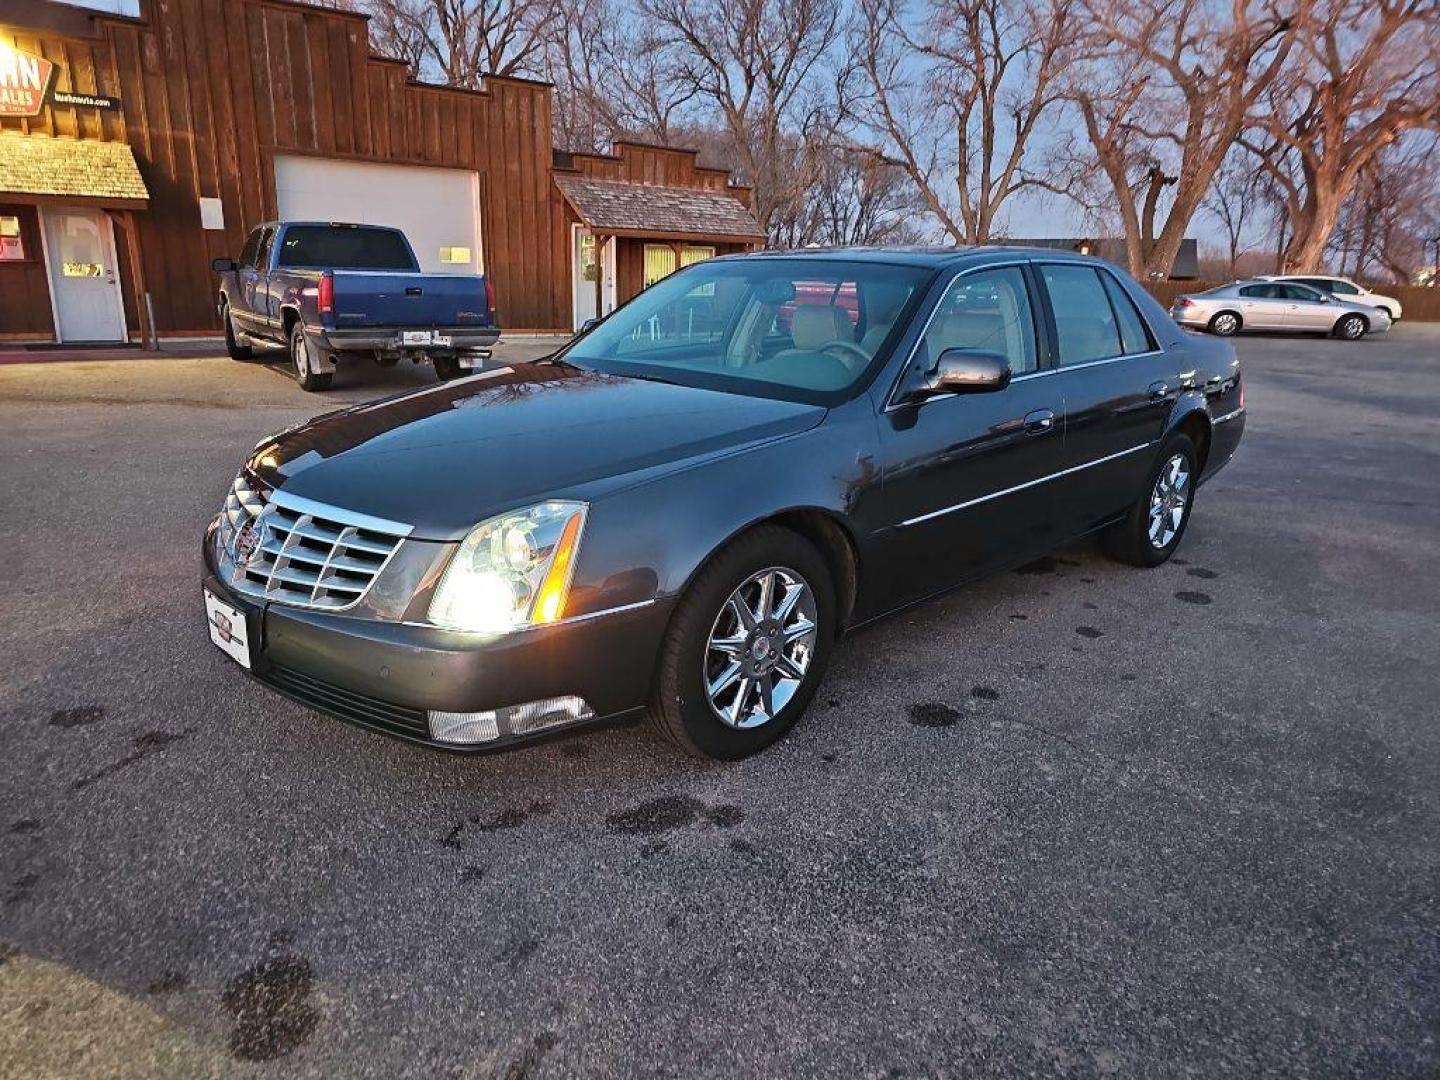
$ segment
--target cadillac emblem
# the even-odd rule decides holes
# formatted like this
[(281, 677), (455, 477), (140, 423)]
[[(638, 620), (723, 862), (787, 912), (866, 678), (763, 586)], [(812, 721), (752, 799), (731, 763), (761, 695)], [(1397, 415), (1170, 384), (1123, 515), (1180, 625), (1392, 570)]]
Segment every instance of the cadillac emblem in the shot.
[(236, 533), (232, 548), (233, 557), (237, 565), (243, 567), (248, 566), (260, 550), (264, 536), (264, 526), (257, 521), (252, 521), (244, 526)]

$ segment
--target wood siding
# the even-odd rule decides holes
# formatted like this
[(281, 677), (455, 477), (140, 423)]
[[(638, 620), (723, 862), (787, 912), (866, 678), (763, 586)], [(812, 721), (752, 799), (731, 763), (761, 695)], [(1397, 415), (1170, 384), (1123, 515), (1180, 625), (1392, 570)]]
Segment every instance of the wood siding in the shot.
[[(715, 191), (728, 191), (744, 204), (749, 205), (750, 188), (729, 185), (729, 172), (697, 165), (696, 151), (631, 142), (618, 142), (612, 155), (580, 153), (569, 155), (569, 166), (554, 171), (608, 180)], [(581, 221), (553, 183), (551, 187), (551, 263), (554, 269), (550, 292), (560, 300), (553, 325), (568, 327), (572, 318), (573, 276), (572, 227)], [(616, 238), (616, 303), (623, 303), (642, 291), (644, 281), (643, 258), (644, 238)], [(719, 255), (749, 250), (748, 243), (716, 243), (696, 241), (716, 248)]]
[(47, 338), (53, 336), (53, 322), (47, 273), (42, 253), (42, 245), (36, 208), (32, 206), (0, 203), (0, 216), (15, 216), (19, 218), (24, 261), (0, 261), (0, 340), (20, 338)]
[[(481, 93), (411, 83), (404, 65), (371, 56), (364, 17), (273, 0), (144, 0), (141, 19), (95, 16), (93, 38), (23, 29), (23, 0), (0, 15), (0, 40), (57, 63), (57, 88), (120, 98), (123, 112), (48, 105), (35, 119), (0, 118), (0, 127), (27, 133), (129, 141), (151, 194), (150, 209), (137, 215), (145, 270), (161, 332), (217, 331), (215, 279), (207, 267), (211, 257), (236, 254), (252, 225), (277, 216), (273, 158), (280, 152), (467, 169), (480, 173), (482, 252), (498, 296), (502, 325), (512, 328), (565, 327), (570, 323), (570, 289), (554, 294), (550, 87), (509, 78), (489, 78)], [(219, 197), (225, 210), (225, 231), (201, 230), (199, 198)], [(5, 306), (0, 308), (0, 334), (17, 327)]]

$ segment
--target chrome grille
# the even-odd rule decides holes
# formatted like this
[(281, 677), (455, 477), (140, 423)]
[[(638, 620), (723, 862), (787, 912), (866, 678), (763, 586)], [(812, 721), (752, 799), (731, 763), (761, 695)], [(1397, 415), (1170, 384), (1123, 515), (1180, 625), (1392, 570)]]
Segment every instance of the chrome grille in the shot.
[(275, 490), (267, 491), (251, 484), (242, 471), (228, 492), (216, 532), (216, 558), (221, 577), (238, 592), (256, 599), (318, 609), (342, 610), (359, 603), (412, 527), (340, 509)]

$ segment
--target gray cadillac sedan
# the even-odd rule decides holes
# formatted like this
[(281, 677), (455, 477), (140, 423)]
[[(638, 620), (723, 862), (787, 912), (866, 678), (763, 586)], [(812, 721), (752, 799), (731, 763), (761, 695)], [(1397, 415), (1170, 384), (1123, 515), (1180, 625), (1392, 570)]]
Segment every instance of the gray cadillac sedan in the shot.
[(1144, 289), (1110, 264), (1066, 253), (985, 248), (771, 253), (712, 259), (669, 276), (543, 361), (483, 371), (448, 384), (332, 413), (260, 441), (243, 464), (204, 539), (204, 600), (212, 642), (257, 679), (311, 707), (381, 732), (442, 748), (485, 749), (607, 718), (647, 713), (657, 730), (689, 752), (727, 760), (758, 752), (792, 728), (816, 692), (838, 637), (855, 627), (1004, 567), (1023, 563), (1074, 537), (1098, 531), (1111, 555), (1141, 569), (1165, 562), (1182, 541), (1198, 488), (1232, 457), (1246, 422), (1240, 366), (1228, 342), (1183, 333)]

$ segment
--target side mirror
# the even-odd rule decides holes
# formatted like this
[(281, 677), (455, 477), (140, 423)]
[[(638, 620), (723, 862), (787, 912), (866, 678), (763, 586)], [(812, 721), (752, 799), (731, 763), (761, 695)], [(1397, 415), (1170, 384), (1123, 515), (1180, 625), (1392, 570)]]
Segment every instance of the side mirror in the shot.
[(580, 328), (579, 333), (584, 334), (590, 331), (600, 324), (602, 320), (597, 317), (585, 320)]
[(1010, 384), (1012, 373), (1006, 357), (997, 352), (958, 348), (952, 348), (942, 352), (933, 371), (928, 374), (919, 391), (921, 396), (951, 393), (977, 393), (1003, 390)]
[(238, 264), (232, 259), (225, 257), (212, 259), (211, 264), (212, 270), (218, 273), (226, 273), (234, 271), (238, 269)]

